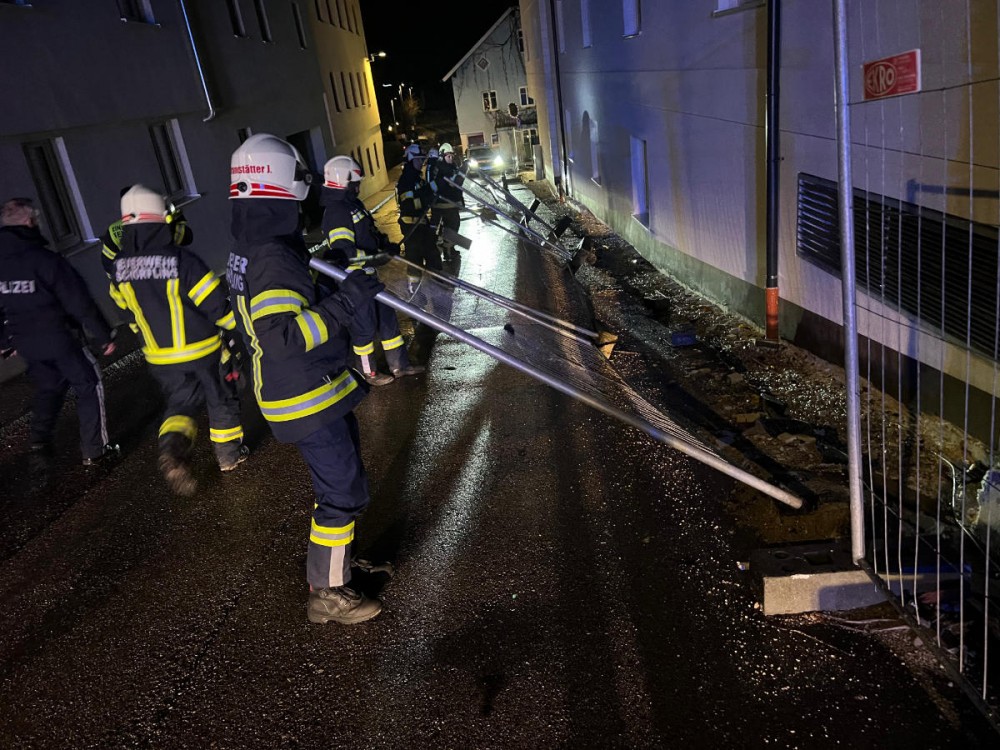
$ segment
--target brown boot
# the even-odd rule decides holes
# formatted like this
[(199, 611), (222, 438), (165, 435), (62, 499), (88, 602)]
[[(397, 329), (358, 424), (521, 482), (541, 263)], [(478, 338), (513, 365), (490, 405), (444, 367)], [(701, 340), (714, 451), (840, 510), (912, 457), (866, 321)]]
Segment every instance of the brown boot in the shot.
[(323, 624), (331, 621), (347, 625), (359, 623), (374, 618), (382, 611), (382, 603), (376, 599), (370, 599), (346, 586), (323, 588), (310, 593), (307, 617), (311, 623)]

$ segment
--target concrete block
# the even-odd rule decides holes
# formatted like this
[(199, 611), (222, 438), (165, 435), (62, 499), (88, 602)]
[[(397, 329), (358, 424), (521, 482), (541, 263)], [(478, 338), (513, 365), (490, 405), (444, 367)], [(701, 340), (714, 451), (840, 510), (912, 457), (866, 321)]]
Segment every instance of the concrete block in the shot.
[(884, 601), (885, 595), (865, 573), (854, 566), (849, 551), (836, 541), (781, 546), (757, 550), (750, 557), (750, 571), (762, 595), (762, 607), (765, 615), (790, 614), (814, 611), (832, 611), (854, 609), (873, 605)]

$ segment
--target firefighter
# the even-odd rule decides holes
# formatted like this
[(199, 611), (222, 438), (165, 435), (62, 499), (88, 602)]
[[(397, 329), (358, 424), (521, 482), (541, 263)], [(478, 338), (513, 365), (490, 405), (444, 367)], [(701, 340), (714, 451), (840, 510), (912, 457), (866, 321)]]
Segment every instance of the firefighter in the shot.
[[(399, 224), (404, 240), (404, 247), (407, 259), (419, 266), (425, 266), (433, 270), (441, 270), (442, 264), (436, 245), (435, 236), (427, 221), (426, 214), (433, 200), (433, 191), (421, 175), (424, 154), (419, 144), (410, 144), (405, 151), (405, 163), (396, 186), (396, 194), (399, 211)], [(421, 277), (418, 270), (408, 266), (408, 285), (410, 293), (414, 293)]]
[[(323, 229), (329, 249), (324, 256), (326, 260), (348, 270), (363, 269), (364, 261), (357, 262), (352, 259), (381, 253), (398, 254), (399, 247), (377, 228), (374, 219), (358, 196), (363, 175), (361, 166), (348, 155), (331, 158), (325, 165), (321, 203), (325, 208), (323, 219)], [(375, 302), (377, 329), (388, 366), (396, 378), (419, 374), (425, 371), (424, 367), (411, 364), (394, 310), (380, 302)], [(376, 372), (374, 356), (374, 339), (353, 342), (354, 353), (358, 355), (362, 364), (361, 371), (369, 384), (380, 385), (393, 381), (393, 377)], [(367, 272), (375, 274), (374, 267)]]
[(165, 396), (166, 405), (158, 436), (159, 466), (171, 490), (180, 495), (192, 495), (198, 485), (187, 462), (197, 434), (196, 418), (203, 404), (207, 405), (211, 440), (220, 469), (227, 473), (247, 458), (240, 418), (240, 402), (232, 390), (224, 387), (219, 376), (222, 342), (218, 329), (233, 330), (235, 323), (223, 283), (196, 254), (175, 244), (175, 230), (168, 222), (169, 210), (162, 196), (142, 185), (134, 185), (121, 199), (122, 226), (121, 243), (112, 265), (111, 296), (122, 310), (127, 310), (143, 338), (143, 353)]
[(97, 465), (117, 455), (117, 447), (109, 445), (104, 406), (104, 393), (100, 369), (94, 357), (82, 341), (84, 337), (92, 341), (106, 357), (114, 353), (113, 331), (104, 319), (81, 277), (63, 256), (50, 251), (38, 227), (38, 214), (29, 198), (15, 198), (5, 202), (0, 210), (0, 347), (8, 357), (16, 351), (27, 361), (29, 376), (35, 386), (30, 432), (32, 453), (42, 457), (50, 456), (52, 435), (67, 389), (71, 387), (76, 395), (82, 456), (85, 467)]
[[(113, 273), (113, 262), (121, 247), (121, 240), (123, 224), (120, 218), (110, 224), (105, 232), (101, 235), (102, 249), (101, 263), (106, 274), (110, 280)], [(168, 210), (166, 221), (170, 224), (173, 231), (174, 244), (181, 247), (190, 245), (193, 241), (193, 233), (181, 211), (170, 204)], [(123, 197), (131, 188), (131, 185), (121, 189), (119, 198)]]
[(309, 468), (316, 495), (307, 552), (307, 579), (311, 589), (307, 616), (310, 622), (351, 624), (368, 620), (381, 612), (381, 601), (367, 598), (348, 585), (356, 519), (369, 503), (368, 478), (361, 460), (359, 426), (352, 410), (361, 402), (366, 388), (347, 367), (349, 332), (356, 318), (368, 319), (374, 315), (373, 297), (384, 288), (375, 277), (355, 270), (330, 294), (314, 283), (308, 264), (310, 258), (302, 236), (300, 203), (308, 193), (311, 176), (299, 152), (288, 143), (270, 134), (253, 134), (231, 156), (232, 231), (234, 240), (229, 258), (227, 275), (239, 327), (252, 358), (252, 384), (259, 407), (278, 441), (295, 443)]
[(446, 228), (457, 234), (460, 225), (460, 206), (464, 204), (464, 195), (461, 190), (448, 182), (450, 180), (458, 185), (463, 184), (464, 176), (455, 163), (456, 154), (450, 143), (443, 143), (439, 148), (440, 157), (429, 180), (435, 196), (431, 211), (431, 225), (438, 239), (438, 244), (442, 251), (445, 262), (452, 260), (453, 244), (443, 237), (442, 230)]

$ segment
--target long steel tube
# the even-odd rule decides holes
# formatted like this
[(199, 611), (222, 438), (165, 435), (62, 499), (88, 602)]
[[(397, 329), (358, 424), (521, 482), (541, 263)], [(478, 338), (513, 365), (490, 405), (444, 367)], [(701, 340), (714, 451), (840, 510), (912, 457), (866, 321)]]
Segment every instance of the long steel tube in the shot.
[[(652, 424), (603, 401), (464, 331), (427, 313), (418, 307), (401, 300), (391, 293), (384, 291), (375, 296), (377, 300), (496, 359), (547, 385), (624, 423), (639, 429), (654, 439), (757, 490), (794, 508), (801, 508), (803, 501), (790, 493), (730, 464), (716, 455), (687, 443), (657, 428)], [(311, 268), (338, 281), (343, 281), (348, 274), (344, 270), (313, 257), (309, 263)]]
[(858, 340), (856, 305), (855, 236), (853, 210), (853, 182), (851, 158), (847, 32), (847, 17), (846, 0), (833, 0), (835, 49), (835, 100), (839, 179), (839, 205), (845, 359), (848, 458), (852, 553), (853, 559), (860, 562), (865, 556), (864, 517), (861, 472), (860, 394)]
[(511, 206), (527, 215), (531, 216), (538, 223), (555, 235), (555, 229), (513, 195), (510, 191), (504, 188), (486, 175), (481, 173), (480, 176), (490, 187), (504, 195), (507, 201)]

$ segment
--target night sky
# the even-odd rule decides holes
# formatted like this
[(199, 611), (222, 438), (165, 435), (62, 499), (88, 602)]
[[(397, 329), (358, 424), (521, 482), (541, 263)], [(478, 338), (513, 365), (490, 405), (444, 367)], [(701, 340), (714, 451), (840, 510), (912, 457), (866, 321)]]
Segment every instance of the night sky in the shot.
[(367, 0), (360, 3), (369, 53), (385, 51), (388, 57), (372, 61), (372, 74), (376, 84), (405, 82), (424, 95), (428, 107), (452, 105), (450, 84), (440, 84), (440, 80), (497, 20), (508, 7), (517, 7), (517, 0), (442, 0), (425, 4), (402, 5), (381, 0)]

